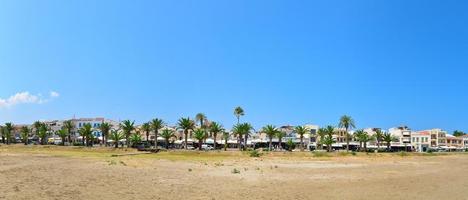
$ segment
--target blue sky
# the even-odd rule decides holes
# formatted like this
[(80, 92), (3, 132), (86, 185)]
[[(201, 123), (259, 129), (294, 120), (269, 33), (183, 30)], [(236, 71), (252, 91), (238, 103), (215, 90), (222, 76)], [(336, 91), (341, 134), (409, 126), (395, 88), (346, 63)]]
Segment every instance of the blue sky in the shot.
[[(247, 115), (241, 120), (250, 122), (258, 128), (266, 124), (299, 124), (310, 123), (322, 125), (336, 124), (340, 115), (347, 114), (354, 118), (358, 127), (390, 127), (405, 124), (415, 129), (438, 128), (468, 131), (468, 80), (466, 76), (468, 72), (468, 17), (466, 1), (395, 0), (379, 1), (367, 0), (317, 1), (235, 0), (149, 1), (74, 0), (14, 1), (0, 1), (0, 122), (29, 123), (37, 119), (56, 119), (101, 116), (118, 120), (133, 119), (140, 123), (158, 116), (173, 124), (181, 116), (193, 116), (199, 112), (205, 113), (208, 117), (229, 127), (234, 123), (233, 108), (239, 105), (245, 109)], [(17, 93), (17, 98), (8, 99)]]

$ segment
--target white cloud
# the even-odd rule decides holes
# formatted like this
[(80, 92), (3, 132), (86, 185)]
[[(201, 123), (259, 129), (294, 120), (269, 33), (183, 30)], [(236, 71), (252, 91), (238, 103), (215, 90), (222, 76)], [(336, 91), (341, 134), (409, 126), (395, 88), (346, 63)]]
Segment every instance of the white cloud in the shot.
[(50, 97), (55, 98), (60, 96), (61, 95), (57, 92), (53, 91), (50, 92)]
[(26, 92), (20, 92), (13, 95), (6, 99), (4, 99), (0, 98), (0, 108), (7, 108), (12, 107), (19, 104), (42, 104), (47, 102), (54, 98), (55, 98), (59, 97), (59, 93), (52, 91), (50, 94), (49, 98), (43, 98), (41, 94), (35, 95), (28, 93), (30, 92), (24, 91)]

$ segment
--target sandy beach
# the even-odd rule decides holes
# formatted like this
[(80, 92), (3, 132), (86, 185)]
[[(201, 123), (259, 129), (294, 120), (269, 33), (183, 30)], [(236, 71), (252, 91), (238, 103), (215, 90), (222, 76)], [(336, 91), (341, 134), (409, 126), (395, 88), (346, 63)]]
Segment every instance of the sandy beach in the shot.
[(468, 199), (468, 154), (439, 155), (435, 156), (384, 154), (372, 154), (317, 156), (309, 152), (277, 153), (265, 154), (258, 158), (251, 158), (246, 153), (232, 152), (164, 152), (157, 154), (112, 157), (112, 155), (134, 153), (134, 150), (88, 149), (65, 147), (24, 147), (16, 145), (8, 147), (4, 146), (0, 147), (0, 199), (16, 200), (21, 199), (236, 199), (419, 199)]

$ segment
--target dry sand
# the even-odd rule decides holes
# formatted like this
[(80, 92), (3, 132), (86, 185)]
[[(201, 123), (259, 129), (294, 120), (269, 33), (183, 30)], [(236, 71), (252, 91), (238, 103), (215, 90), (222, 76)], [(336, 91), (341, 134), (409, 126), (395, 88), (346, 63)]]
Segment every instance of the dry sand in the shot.
[[(70, 148), (12, 147), (1, 146), (0, 151), (0, 199), (16, 200), (23, 199), (81, 199), (85, 200), (94, 199), (306, 199), (468, 199), (468, 154), (433, 156), (366, 155), (317, 158), (310, 153), (280, 153), (265, 155), (259, 158), (251, 158), (246, 155), (235, 152), (227, 153), (209, 153), (178, 152), (136, 156), (110, 157), (114, 153), (104, 149), (92, 154), (89, 150), (74, 150), (69, 152)], [(235, 168), (240, 173), (232, 173)]]

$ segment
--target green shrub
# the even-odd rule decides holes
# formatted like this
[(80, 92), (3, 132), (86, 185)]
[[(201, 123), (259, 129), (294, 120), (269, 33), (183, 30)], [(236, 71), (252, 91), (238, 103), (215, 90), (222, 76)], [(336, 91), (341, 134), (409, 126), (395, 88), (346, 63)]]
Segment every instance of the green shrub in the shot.
[(294, 149), (295, 149), (296, 145), (292, 140), (293, 139), (289, 139), (286, 143), (287, 148), (290, 152), (291, 151)]
[(404, 157), (410, 155), (406, 152), (402, 151), (403, 152), (399, 152), (398, 155)]
[(319, 151), (314, 151), (313, 153), (313, 157), (330, 157), (330, 156), (327, 152)]
[(240, 172), (240, 170), (239, 170), (235, 168), (230, 172), (234, 174), (239, 174)]
[(252, 150), (249, 152), (249, 156), (252, 157), (259, 157), (262, 155), (256, 150)]

